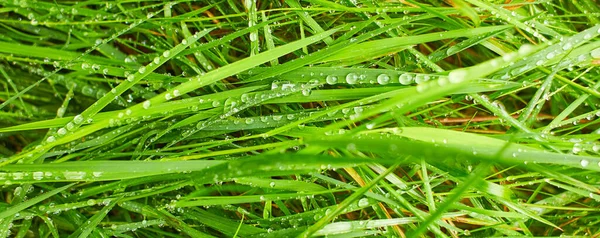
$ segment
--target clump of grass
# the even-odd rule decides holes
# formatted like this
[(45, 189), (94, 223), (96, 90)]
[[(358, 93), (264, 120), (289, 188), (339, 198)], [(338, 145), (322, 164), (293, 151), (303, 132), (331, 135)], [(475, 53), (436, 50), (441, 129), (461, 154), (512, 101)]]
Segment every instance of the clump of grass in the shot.
[(0, 237), (183, 237), (354, 237), (373, 236), (390, 237), (591, 236), (598, 233), (600, 150), (598, 67), (600, 56), (600, 10), (594, 1), (486, 1), (480, 0), (424, 1), (243, 1), (156, 1), (95, 2), (3, 1), (0, 22), (0, 119), (2, 123), (0, 130)]

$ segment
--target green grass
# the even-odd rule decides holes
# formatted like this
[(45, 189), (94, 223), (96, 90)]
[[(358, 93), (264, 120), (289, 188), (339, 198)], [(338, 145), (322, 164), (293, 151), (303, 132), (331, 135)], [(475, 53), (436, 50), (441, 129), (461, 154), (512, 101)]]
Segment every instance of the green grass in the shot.
[(0, 237), (440, 237), (559, 236), (594, 237), (600, 235), (600, 91), (600, 9), (595, 0), (563, 1), (417, 0), (395, 1), (312, 0), (258, 1), (85, 1), (24, 1), (0, 1)]

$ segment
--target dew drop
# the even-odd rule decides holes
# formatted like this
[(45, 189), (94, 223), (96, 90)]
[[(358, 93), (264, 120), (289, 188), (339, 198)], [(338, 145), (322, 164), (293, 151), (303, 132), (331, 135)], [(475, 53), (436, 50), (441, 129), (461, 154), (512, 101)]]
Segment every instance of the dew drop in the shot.
[(83, 116), (79, 115), (76, 115), (73, 120), (74, 123), (76, 124), (80, 124), (82, 123), (84, 119)]
[(145, 66), (141, 66), (138, 70), (139, 73), (141, 74), (145, 73), (146, 69), (146, 67)]
[(595, 50), (591, 51), (590, 55), (594, 58), (600, 58), (600, 48), (596, 48), (598, 49), (593, 49)]
[(583, 167), (585, 167), (589, 165), (589, 161), (585, 159), (584, 159), (580, 161), (580, 165)]
[(377, 82), (381, 85), (385, 85), (389, 83), (390, 79), (389, 75), (385, 74), (380, 74), (377, 78)]
[(364, 207), (369, 205), (369, 202), (367, 198), (363, 198), (358, 201), (358, 206), (360, 207)]
[(338, 79), (338, 78), (339, 77), (330, 75), (326, 77), (326, 82), (331, 85), (335, 85), (337, 83)]
[(61, 136), (66, 134), (67, 132), (68, 131), (64, 128), (60, 128), (59, 130), (58, 128), (57, 134)]
[(170, 52), (171, 51), (167, 50), (162, 53), (163, 57), (167, 58), (168, 57), (170, 56)]
[(406, 74), (408, 73), (404, 74), (403, 74), (399, 76), (399, 82), (403, 85), (409, 85), (413, 83), (413, 76), (410, 74)]
[(355, 73), (349, 73), (346, 77), (346, 82), (349, 84), (356, 84), (359, 78), (359, 76)]
[(150, 108), (151, 104), (152, 103), (148, 100), (146, 100), (142, 105), (144, 109), (146, 109)]
[(253, 32), (252, 31), (249, 35), (250, 42), (251, 41), (257, 41), (258, 38), (257, 33)]
[(462, 69), (458, 69), (449, 73), (448, 78), (449, 82), (452, 83), (459, 83), (465, 80), (466, 77), (468, 73), (467, 74), (467, 70)]
[(43, 179), (44, 173), (42, 172), (33, 172), (32, 175), (34, 180), (39, 180)]

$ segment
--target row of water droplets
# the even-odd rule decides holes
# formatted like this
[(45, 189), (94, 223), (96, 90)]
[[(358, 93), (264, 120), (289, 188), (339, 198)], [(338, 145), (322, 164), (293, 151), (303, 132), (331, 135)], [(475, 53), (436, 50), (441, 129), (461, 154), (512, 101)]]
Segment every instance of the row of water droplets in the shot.
[[(126, 77), (126, 82), (132, 83), (136, 80), (141, 79), (139, 75), (145, 74), (147, 70), (147, 67), (153, 68), (157, 67), (160, 63), (165, 62), (171, 55), (170, 50), (165, 50), (161, 55), (157, 57), (151, 62), (144, 66), (139, 67), (136, 74), (128, 74)], [(75, 116), (73, 120), (64, 127), (58, 129), (57, 133), (48, 137), (46, 141), (47, 143), (51, 143), (55, 141), (57, 137), (61, 137), (67, 134), (68, 131), (73, 131), (77, 129), (83, 123), (84, 119), (81, 114)], [(127, 109), (122, 112), (117, 113), (117, 118), (109, 118), (109, 126), (111, 127), (117, 125), (117, 126), (122, 124), (121, 120), (127, 119), (126, 124), (135, 121), (136, 119), (135, 115), (132, 115), (132, 110)], [(116, 99), (121, 92), (114, 88), (110, 92)], [(150, 107), (150, 101), (145, 101), (141, 106), (146, 109)], [(179, 47), (184, 47), (189, 43), (185, 38), (181, 43)], [(180, 95), (176, 89), (172, 91), (175, 97), (180, 96)], [(90, 117), (85, 119), (87, 123), (91, 123), (94, 120)], [(198, 39), (199, 37), (198, 32), (191, 37)], [(165, 97), (171, 97), (169, 92)], [(81, 68), (86, 67), (84, 62)], [(171, 98), (166, 99), (170, 100)]]
[[(505, 80), (521, 74), (537, 67), (546, 65), (550, 61), (556, 60), (573, 49), (578, 45), (585, 43), (600, 35), (600, 25), (597, 25), (568, 38), (561, 37), (557, 44), (552, 44), (544, 49), (518, 62), (516, 62), (506, 69), (502, 70), (495, 74), (492, 78)], [(600, 58), (600, 49), (596, 49), (580, 55), (575, 59), (570, 60), (567, 62), (559, 62), (562, 64), (572, 64), (585, 61), (594, 58)]]
[(75, 181), (84, 180), (94, 180), (99, 178), (103, 176), (103, 172), (95, 172), (73, 171), (52, 172), (48, 171), (41, 171), (35, 172), (0, 172), (0, 182), (4, 182), (4, 184), (9, 185), (15, 183), (25, 183), (35, 181), (56, 181), (71, 180)]
[[(351, 108), (346, 108), (339, 110), (333, 110), (328, 112), (326, 116), (316, 117), (315, 116), (319, 111), (293, 113), (276, 115), (266, 115), (254, 117), (236, 118), (231, 118), (217, 121), (213, 126), (205, 128), (211, 130), (234, 129), (242, 129), (240, 128), (249, 129), (255, 128), (276, 127), (286, 125), (291, 121), (302, 120), (309, 118), (314, 118), (309, 122), (315, 122), (319, 121), (332, 120), (344, 118), (349, 118), (358, 117), (361, 112), (373, 107), (371, 106), (358, 106)], [(299, 128), (302, 129), (304, 125), (300, 125)], [(244, 125), (239, 127), (235, 125)]]
[[(84, 123), (84, 119), (88, 123), (90, 123), (94, 120), (90, 117), (85, 119), (81, 114), (74, 116), (73, 120), (69, 122), (63, 127), (59, 128), (56, 133), (47, 137), (45, 141), (42, 142), (42, 144), (36, 147), (36, 150), (40, 148), (44, 145), (55, 142), (57, 137), (61, 137), (65, 135), (70, 131), (75, 131)], [(101, 44), (106, 43), (113, 40), (119, 36), (131, 30), (139, 25), (145, 21), (143, 20), (138, 20), (132, 24), (128, 27), (114, 34), (107, 39), (101, 41), (97, 41), (95, 45), (87, 50), (82, 54), (66, 63), (71, 63), (76, 61), (89, 54), (93, 51), (97, 49)], [(49, 76), (53, 75), (62, 68), (56, 68)], [(48, 77), (45, 77), (38, 82), (40, 82)], [(31, 153), (27, 156), (34, 156)], [(21, 92), (24, 93), (25, 89)]]
[(368, 74), (353, 73), (349, 73), (344, 76), (329, 75), (325, 77), (325, 82), (329, 85), (335, 85), (339, 83), (344, 83), (352, 85), (355, 84), (377, 84), (381, 85), (394, 84), (410, 85), (414, 83), (420, 84), (428, 81), (432, 79), (440, 76), (435, 75), (412, 73), (402, 73), (397, 76), (390, 76), (390, 74), (383, 73), (378, 75), (374, 78), (369, 78)]

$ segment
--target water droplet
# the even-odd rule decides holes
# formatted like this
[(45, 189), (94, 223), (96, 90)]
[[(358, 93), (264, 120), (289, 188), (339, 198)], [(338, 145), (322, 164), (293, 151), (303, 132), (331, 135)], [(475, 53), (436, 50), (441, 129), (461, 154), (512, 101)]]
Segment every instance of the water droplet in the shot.
[(301, 92), (303, 96), (310, 96), (311, 92), (311, 90), (309, 89), (303, 89)]
[(551, 52), (547, 54), (546, 57), (547, 59), (551, 59), (555, 57), (555, 53), (553, 52)]
[(165, 95), (165, 99), (167, 100), (171, 100), (173, 98), (171, 94), (170, 93), (166, 93)]
[(451, 83), (459, 83), (465, 80), (465, 79), (468, 74), (467, 70), (462, 69), (458, 69), (449, 73), (448, 78), (448, 79), (450, 82)]
[(180, 95), (180, 91), (176, 89), (173, 91), (174, 98), (175, 97), (181, 96)]
[(380, 74), (377, 78), (377, 82), (381, 85), (385, 85), (389, 83), (390, 79), (390, 77), (386, 74)]
[(425, 75), (419, 74), (417, 76), (416, 74), (415, 81), (418, 85), (419, 84), (423, 83), (429, 80), (430, 77)]
[(188, 43), (186, 39), (184, 39), (181, 41), (181, 45), (182, 44), (184, 45)]
[(44, 173), (42, 172), (33, 172), (33, 174), (32, 175), (34, 180), (39, 180), (43, 179)]
[(254, 119), (252, 118), (247, 118), (245, 121), (246, 124), (252, 124), (254, 121)]
[(130, 82), (134, 81), (135, 78), (133, 74), (129, 75), (128, 75), (126, 79), (126, 80)]
[(151, 104), (152, 103), (148, 100), (144, 101), (143, 105), (142, 105), (144, 109), (146, 109), (150, 108)]
[(359, 76), (355, 73), (349, 73), (346, 77), (346, 82), (349, 84), (356, 84), (359, 78)]
[(269, 186), (273, 188), (274, 186), (275, 188), (276, 183), (274, 182), (270, 182)]
[(585, 167), (589, 165), (589, 161), (585, 159), (584, 159), (580, 161), (580, 165), (583, 167)]
[(600, 58), (600, 48), (599, 48), (592, 50), (590, 54), (593, 58)]
[(138, 70), (139, 73), (141, 74), (145, 73), (146, 69), (146, 67), (145, 66), (141, 66)]
[(358, 206), (360, 207), (364, 207), (369, 205), (369, 202), (367, 198), (363, 198), (358, 201)]
[(67, 172), (63, 172), (63, 177), (64, 175), (65, 179), (72, 180), (79, 180), (83, 179), (86, 175), (86, 173), (84, 172), (79, 172), (65, 171)]
[(83, 116), (79, 115), (76, 115), (73, 120), (74, 123), (76, 124), (80, 124), (82, 123), (84, 119)]
[(165, 51), (164, 51), (162, 55), (164, 56), (162, 57), (168, 58), (170, 56), (170, 52), (171, 51), (167, 50)]
[(160, 58), (159, 57), (155, 57), (153, 60), (153, 61), (155, 64), (159, 64), (160, 62)]
[(66, 129), (70, 131), (74, 129), (75, 127), (73, 123), (71, 122), (69, 122), (65, 127)]
[(68, 131), (64, 128), (60, 128), (59, 130), (58, 128), (57, 134), (61, 136), (66, 134), (67, 132)]
[(333, 85), (337, 83), (338, 79), (338, 77), (330, 75), (326, 77), (326, 82), (331, 85)]
[(518, 53), (522, 55), (525, 55), (530, 53), (534, 51), (535, 49), (535, 47), (533, 45), (529, 44), (524, 44), (518, 49)]
[(250, 42), (251, 41), (257, 41), (258, 39), (258, 34), (254, 32), (251, 32), (249, 35)]
[(576, 142), (573, 146), (572, 150), (573, 154), (577, 154), (583, 150), (583, 149), (581, 145), (582, 144), (577, 143)]
[(212, 104), (213, 107), (219, 107), (221, 103), (219, 102), (221, 101), (213, 101)]
[(409, 85), (413, 83), (413, 76), (410, 74), (406, 73), (399, 76), (399, 82), (403, 85)]

